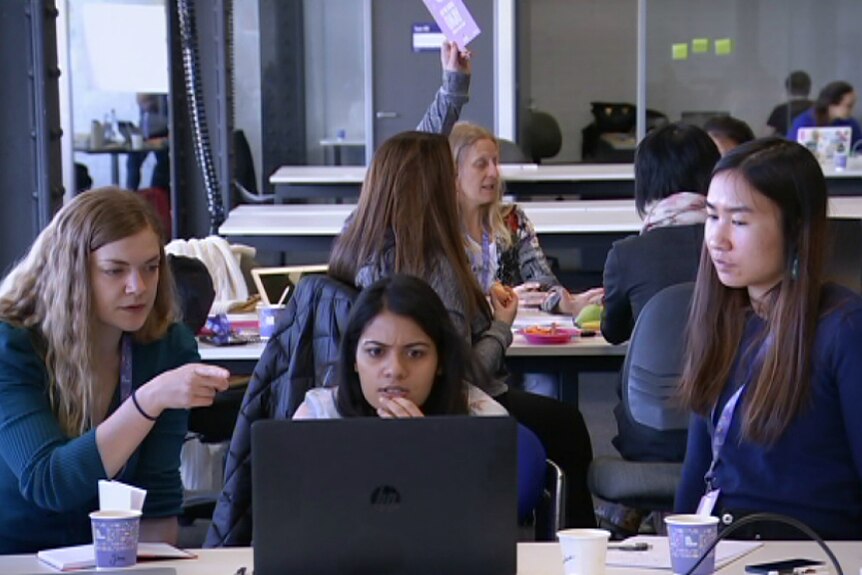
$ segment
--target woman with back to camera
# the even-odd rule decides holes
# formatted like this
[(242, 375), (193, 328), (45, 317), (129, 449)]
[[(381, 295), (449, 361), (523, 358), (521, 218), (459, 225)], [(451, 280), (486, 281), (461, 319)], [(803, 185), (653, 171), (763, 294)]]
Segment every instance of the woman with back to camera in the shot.
[(550, 458), (560, 465), (569, 477), (568, 520), (571, 525), (593, 525), (594, 521), (591, 499), (586, 484), (586, 473), (592, 454), (588, 433), (577, 408), (531, 394), (508, 389), (505, 383), (505, 352), (512, 340), (511, 326), (517, 310), (517, 298), (501, 298), (492, 293), (490, 308), (470, 269), (458, 223), (454, 164), (447, 139), (440, 135), (418, 132), (405, 132), (389, 139), (377, 150), (366, 175), (357, 210), (334, 245), (329, 264), (329, 273), (341, 281), (364, 288), (381, 278), (397, 273), (414, 275), (426, 281), (442, 300), (457, 330), (470, 347), (471, 361), (492, 376), (483, 389), (541, 439)]
[(187, 408), (210, 405), (217, 391), (226, 389), (228, 373), (224, 369), (199, 364), (195, 338), (178, 320), (171, 276), (165, 258), (159, 220), (144, 199), (130, 192), (110, 188), (83, 193), (67, 204), (38, 236), (26, 257), (0, 283), (0, 456), (0, 553), (31, 553), (46, 548), (86, 543), (92, 538), (88, 513), (98, 509), (98, 480), (116, 479), (148, 490), (141, 525), (141, 539), (176, 543), (182, 492), (179, 455), (187, 428)]
[(848, 127), (852, 128), (851, 141), (851, 146), (857, 144), (862, 138), (862, 128), (858, 122), (852, 115), (857, 97), (853, 86), (846, 82), (836, 81), (828, 84), (821, 90), (812, 107), (795, 118), (786, 138), (797, 142), (799, 129), (813, 127)]
[[(862, 394), (862, 297), (849, 290), (823, 281), (827, 228), (827, 189), (821, 169), (812, 154), (796, 143), (772, 137), (739, 146), (718, 163), (709, 188), (704, 246), (689, 322), (688, 345), (680, 395), (695, 415), (690, 426), (685, 463), (675, 505), (677, 511), (694, 512), (698, 507), (729, 522), (754, 511), (786, 514), (809, 525), (824, 539), (862, 539), (862, 420), (857, 416)], [(795, 530), (756, 525), (744, 534), (766, 538), (799, 538)]]

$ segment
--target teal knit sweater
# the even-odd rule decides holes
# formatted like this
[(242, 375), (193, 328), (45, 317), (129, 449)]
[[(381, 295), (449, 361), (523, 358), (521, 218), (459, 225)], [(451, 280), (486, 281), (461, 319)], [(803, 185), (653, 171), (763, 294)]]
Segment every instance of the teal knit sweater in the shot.
[[(69, 438), (61, 430), (48, 401), (46, 368), (42, 359), (35, 349), (29, 331), (0, 322), (0, 553), (28, 553), (47, 548), (92, 542), (88, 513), (98, 508), (98, 480), (107, 478), (95, 441), (95, 430), (91, 429), (79, 437)], [(144, 489), (148, 492), (143, 510), (144, 517), (162, 517), (178, 515), (182, 500), (182, 487), (179, 471), (179, 456), (187, 428), (187, 410), (167, 410), (161, 415), (151, 431), (115, 479)], [(135, 344), (133, 348), (133, 387), (137, 388), (160, 373), (199, 359), (193, 335), (185, 327), (178, 324), (172, 327), (163, 339), (146, 345)], [(112, 412), (119, 404), (119, 388), (108, 411)]]

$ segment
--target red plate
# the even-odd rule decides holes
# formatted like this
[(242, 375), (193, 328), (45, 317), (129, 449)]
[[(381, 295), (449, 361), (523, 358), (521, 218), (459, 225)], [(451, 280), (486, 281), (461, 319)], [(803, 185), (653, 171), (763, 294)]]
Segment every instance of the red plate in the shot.
[(573, 336), (577, 335), (578, 331), (573, 329), (559, 328), (559, 326), (554, 334), (546, 334), (528, 333), (523, 329), (519, 330), (519, 333), (524, 336), (524, 337), (528, 343), (544, 345), (551, 344), (562, 344), (567, 343), (571, 340)]

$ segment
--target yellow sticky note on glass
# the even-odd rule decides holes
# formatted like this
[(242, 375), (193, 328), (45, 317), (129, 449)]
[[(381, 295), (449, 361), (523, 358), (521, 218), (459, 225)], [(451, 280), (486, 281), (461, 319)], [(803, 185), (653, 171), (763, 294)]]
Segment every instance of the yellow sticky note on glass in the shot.
[(709, 51), (709, 39), (705, 38), (697, 38), (692, 40), (691, 44), (693, 53), (705, 53)]
[(678, 44), (672, 44), (672, 60), (686, 60), (688, 57), (688, 43), (680, 43)]
[(714, 43), (715, 45), (715, 55), (730, 55), (733, 51), (733, 43), (732, 39), (727, 38), (723, 39), (716, 39)]

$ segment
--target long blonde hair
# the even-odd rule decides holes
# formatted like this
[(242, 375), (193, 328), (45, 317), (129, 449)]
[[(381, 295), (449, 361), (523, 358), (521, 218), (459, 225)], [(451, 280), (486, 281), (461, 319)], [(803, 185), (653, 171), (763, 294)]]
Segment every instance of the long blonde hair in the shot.
[[(466, 162), (466, 155), (471, 147), (481, 140), (488, 140), (493, 143), (499, 156), (500, 148), (498, 140), (491, 132), (480, 126), (469, 122), (457, 122), (449, 135), (449, 143), (452, 151), (457, 173), (462, 170), (462, 162)], [(482, 223), (502, 245), (506, 249), (512, 246), (512, 235), (505, 223), (504, 218), (511, 210), (511, 206), (506, 206), (502, 203), (503, 189), (503, 181), (501, 176), (497, 178), (497, 193), (494, 201), (490, 204), (481, 208)]]
[[(94, 391), (92, 383), (96, 362), (92, 328), (94, 309), (89, 268), (91, 253), (105, 245), (150, 229), (163, 239), (160, 221), (148, 203), (137, 194), (116, 188), (103, 188), (79, 195), (61, 209), (36, 239), (28, 253), (0, 283), (0, 319), (15, 326), (29, 329), (34, 335), (34, 344), (44, 359), (48, 376), (49, 400), (64, 432), (71, 436), (80, 435), (92, 426)], [(178, 316), (173, 280), (160, 240), (159, 276), (154, 306), (142, 328), (134, 334), (135, 340), (145, 343), (161, 338)]]

